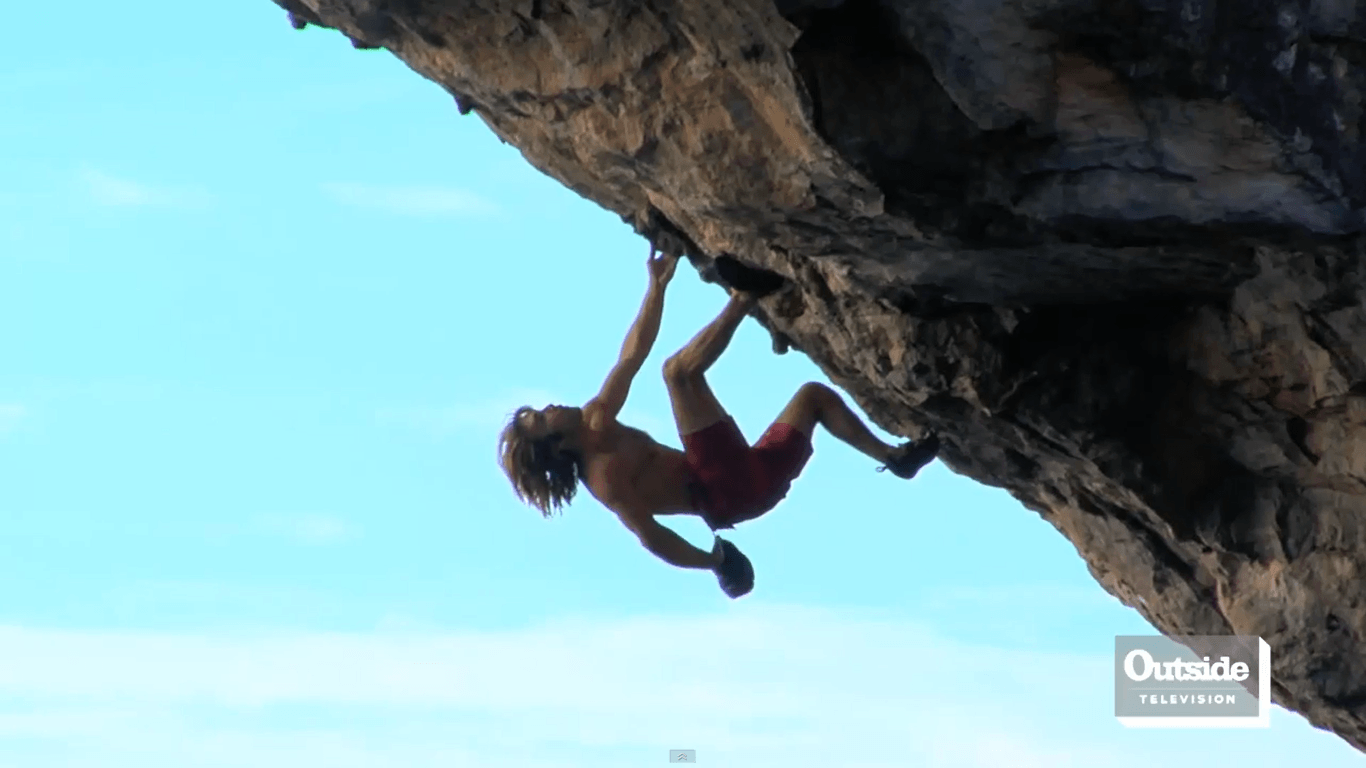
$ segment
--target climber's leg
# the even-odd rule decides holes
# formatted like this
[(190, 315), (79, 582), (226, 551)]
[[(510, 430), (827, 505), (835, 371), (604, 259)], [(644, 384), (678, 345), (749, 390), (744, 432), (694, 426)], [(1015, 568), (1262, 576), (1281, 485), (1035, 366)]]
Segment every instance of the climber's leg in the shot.
[(872, 433), (861, 418), (849, 408), (839, 394), (827, 386), (816, 382), (809, 382), (801, 386), (764, 436), (796, 430), (808, 441), (812, 438), (815, 426), (819, 424), (838, 439), (871, 458), (885, 463), (896, 456), (897, 448), (882, 441)]
[(728, 415), (711, 390), (705, 378), (706, 371), (716, 362), (727, 347), (751, 306), (751, 300), (741, 297), (732, 297), (718, 317), (705, 327), (686, 345), (664, 362), (663, 373), (680, 437), (693, 434), (728, 419)]
[(713, 530), (732, 527), (735, 521), (753, 512), (756, 503), (754, 491), (764, 484), (762, 470), (748, 442), (717, 399), (706, 381), (705, 374), (725, 350), (753, 302), (750, 298), (733, 297), (717, 317), (664, 364), (664, 376), (690, 474), (696, 509)]
[(908, 442), (896, 447), (880, 440), (834, 390), (822, 384), (810, 382), (802, 386), (755, 447), (775, 476), (795, 479), (809, 457), (814, 428), (818, 423), (834, 436), (867, 456), (883, 463), (885, 468), (902, 477), (912, 477), (938, 454), (938, 440), (933, 436), (919, 442)]

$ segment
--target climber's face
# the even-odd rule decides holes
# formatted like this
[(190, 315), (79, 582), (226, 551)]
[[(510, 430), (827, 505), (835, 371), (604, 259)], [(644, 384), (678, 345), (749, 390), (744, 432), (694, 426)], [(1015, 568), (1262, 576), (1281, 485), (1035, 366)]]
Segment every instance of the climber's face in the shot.
[(528, 439), (535, 440), (551, 435), (569, 435), (576, 431), (582, 421), (582, 413), (580, 408), (557, 405), (549, 405), (539, 410), (526, 407), (520, 410), (517, 417), (523, 433)]

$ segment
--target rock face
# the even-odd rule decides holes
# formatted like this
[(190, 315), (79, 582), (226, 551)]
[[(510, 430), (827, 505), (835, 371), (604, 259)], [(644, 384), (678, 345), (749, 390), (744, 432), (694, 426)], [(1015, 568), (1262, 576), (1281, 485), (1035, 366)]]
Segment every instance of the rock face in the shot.
[(335, 27), (360, 47), (385, 47), (475, 113), (539, 169), (619, 215), (652, 239), (684, 250), (706, 278), (712, 258), (725, 252), (791, 279), (792, 288), (764, 302), (756, 318), (774, 333), (776, 349), (805, 352), (885, 429), (913, 438), (932, 428), (945, 437), (944, 461), (955, 471), (1010, 492), (1073, 542), (1100, 584), (1168, 634), (1259, 634), (1273, 646), (1275, 701), (1366, 750), (1366, 237), (1366, 124), (1366, 4), (1345, 0), (1183, 0), (686, 0), (277, 0), (296, 23)]

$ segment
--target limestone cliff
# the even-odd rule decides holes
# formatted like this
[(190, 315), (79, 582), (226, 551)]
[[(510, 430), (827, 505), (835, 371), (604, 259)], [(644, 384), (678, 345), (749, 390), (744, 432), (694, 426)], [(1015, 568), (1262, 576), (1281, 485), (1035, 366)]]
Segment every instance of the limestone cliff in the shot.
[(1101, 584), (1166, 633), (1256, 634), (1273, 644), (1275, 701), (1366, 750), (1366, 238), (1366, 125), (1366, 4), (1349, 0), (1183, 0), (460, 0), (277, 0), (295, 22), (337, 28), (360, 47), (384, 47), (474, 112), (539, 169), (621, 216), (647, 236), (682, 247), (706, 277), (711, 259), (724, 252), (792, 279), (793, 289), (765, 302), (758, 314), (782, 352), (790, 346), (810, 356), (885, 429), (914, 438), (930, 427), (945, 437), (944, 461), (955, 471), (1009, 491), (1072, 541)]

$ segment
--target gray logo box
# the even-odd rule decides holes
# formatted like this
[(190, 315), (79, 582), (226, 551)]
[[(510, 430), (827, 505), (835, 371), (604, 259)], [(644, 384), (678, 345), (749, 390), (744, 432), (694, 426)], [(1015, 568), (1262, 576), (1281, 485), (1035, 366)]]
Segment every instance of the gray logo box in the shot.
[[(1257, 694), (1262, 675), (1270, 675), (1270, 670), (1260, 669), (1259, 638), (1244, 636), (1156, 636), (1117, 636), (1115, 646), (1115, 715), (1122, 718), (1257, 718), (1260, 712)], [(1210, 673), (1226, 679), (1209, 679)], [(1241, 680), (1225, 678), (1240, 675)], [(1142, 679), (1134, 680), (1131, 673)], [(1203, 668), (1207, 662), (1212, 669)]]
[(691, 749), (671, 749), (669, 752), (669, 763), (679, 763), (692, 764), (696, 763), (696, 751)]

